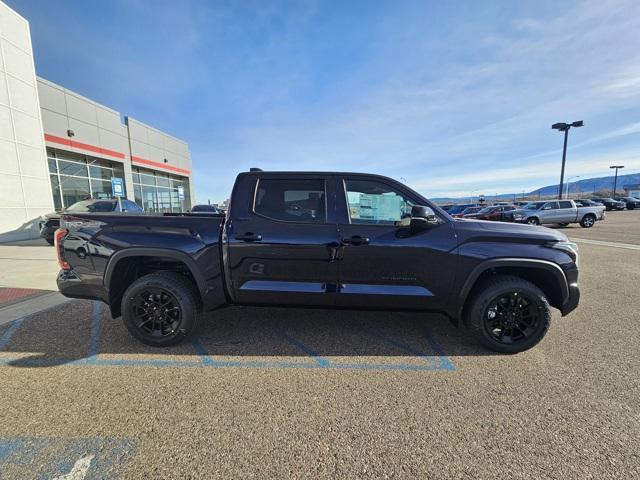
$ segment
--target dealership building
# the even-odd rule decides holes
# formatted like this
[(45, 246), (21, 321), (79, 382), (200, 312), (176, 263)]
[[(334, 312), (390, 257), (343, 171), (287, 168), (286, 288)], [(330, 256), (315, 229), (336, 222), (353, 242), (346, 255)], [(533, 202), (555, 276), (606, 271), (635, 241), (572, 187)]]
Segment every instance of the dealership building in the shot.
[(55, 210), (60, 210), (78, 201), (89, 198), (112, 198), (112, 178), (123, 179), (126, 197), (135, 202), (148, 212), (178, 212), (191, 208), (194, 196), (191, 161), (187, 143), (47, 80), (36, 76), (28, 21), (0, 1), (0, 242), (37, 237), (39, 223), (42, 216)]

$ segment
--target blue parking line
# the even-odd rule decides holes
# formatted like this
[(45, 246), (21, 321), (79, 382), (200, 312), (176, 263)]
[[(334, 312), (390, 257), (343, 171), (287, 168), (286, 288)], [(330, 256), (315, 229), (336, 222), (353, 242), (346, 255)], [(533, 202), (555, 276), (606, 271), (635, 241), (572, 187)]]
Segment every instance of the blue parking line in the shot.
[(0, 338), (0, 351), (4, 349), (18, 330), (24, 321), (25, 317), (14, 320), (9, 327)]
[(291, 336), (280, 330), (276, 329), (275, 332), (280, 336), (286, 340), (297, 348), (313, 358), (313, 359), (319, 367), (324, 368), (330, 366), (330, 361), (322, 356), (299, 340)]
[(99, 301), (94, 301), (92, 307), (90, 343), (88, 353), (87, 363), (94, 363), (97, 359), (99, 347), (101, 328), (102, 309), (102, 305)]
[(200, 357), (203, 365), (206, 366), (213, 366), (216, 362), (208, 353), (202, 344), (196, 339), (192, 339), (191, 343), (195, 351)]
[(454, 364), (448, 356), (444, 352), (433, 336), (430, 330), (424, 325), (418, 325), (418, 327), (426, 339), (430, 346), (437, 354), (440, 361), (440, 367), (445, 370), (453, 371), (457, 370)]

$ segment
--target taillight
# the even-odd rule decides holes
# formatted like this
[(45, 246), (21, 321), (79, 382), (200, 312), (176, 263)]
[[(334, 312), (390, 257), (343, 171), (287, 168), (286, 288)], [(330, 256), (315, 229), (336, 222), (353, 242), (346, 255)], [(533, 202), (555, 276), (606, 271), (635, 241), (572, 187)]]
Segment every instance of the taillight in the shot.
[(68, 233), (68, 229), (60, 228), (55, 231), (54, 236), (54, 245), (56, 250), (58, 262), (61, 269), (66, 270), (71, 270), (70, 264), (64, 259), (62, 249), (62, 240)]

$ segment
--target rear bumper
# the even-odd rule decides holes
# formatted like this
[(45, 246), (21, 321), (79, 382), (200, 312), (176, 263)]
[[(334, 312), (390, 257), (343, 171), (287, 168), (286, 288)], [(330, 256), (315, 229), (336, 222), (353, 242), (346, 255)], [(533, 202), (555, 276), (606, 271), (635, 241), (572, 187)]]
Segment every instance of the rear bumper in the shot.
[(60, 270), (57, 277), (56, 282), (59, 290), (62, 295), (69, 298), (84, 299), (90, 299), (99, 300), (108, 303), (108, 296), (102, 284), (83, 278), (82, 279), (72, 270)]

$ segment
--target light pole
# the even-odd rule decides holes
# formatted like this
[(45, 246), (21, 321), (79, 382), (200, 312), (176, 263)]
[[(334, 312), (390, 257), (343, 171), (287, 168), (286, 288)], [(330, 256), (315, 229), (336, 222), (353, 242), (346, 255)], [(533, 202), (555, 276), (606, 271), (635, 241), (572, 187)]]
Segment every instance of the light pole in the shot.
[(552, 129), (564, 132), (564, 140), (562, 162), (560, 182), (559, 187), (558, 194), (558, 198), (562, 199), (564, 176), (568, 135), (568, 133), (571, 127), (583, 127), (583, 121), (575, 121), (569, 124), (567, 123), (556, 123), (552, 125)]
[(580, 178), (579, 174), (578, 176), (574, 176), (567, 179), (566, 186), (567, 186), (565, 195), (568, 199), (569, 196), (569, 192), (570, 182), (572, 179)]
[(617, 182), (618, 170), (624, 168), (624, 166), (620, 165), (613, 165), (615, 166), (610, 166), (611, 169), (615, 169), (614, 186), (613, 195), (614, 199), (616, 195)]

